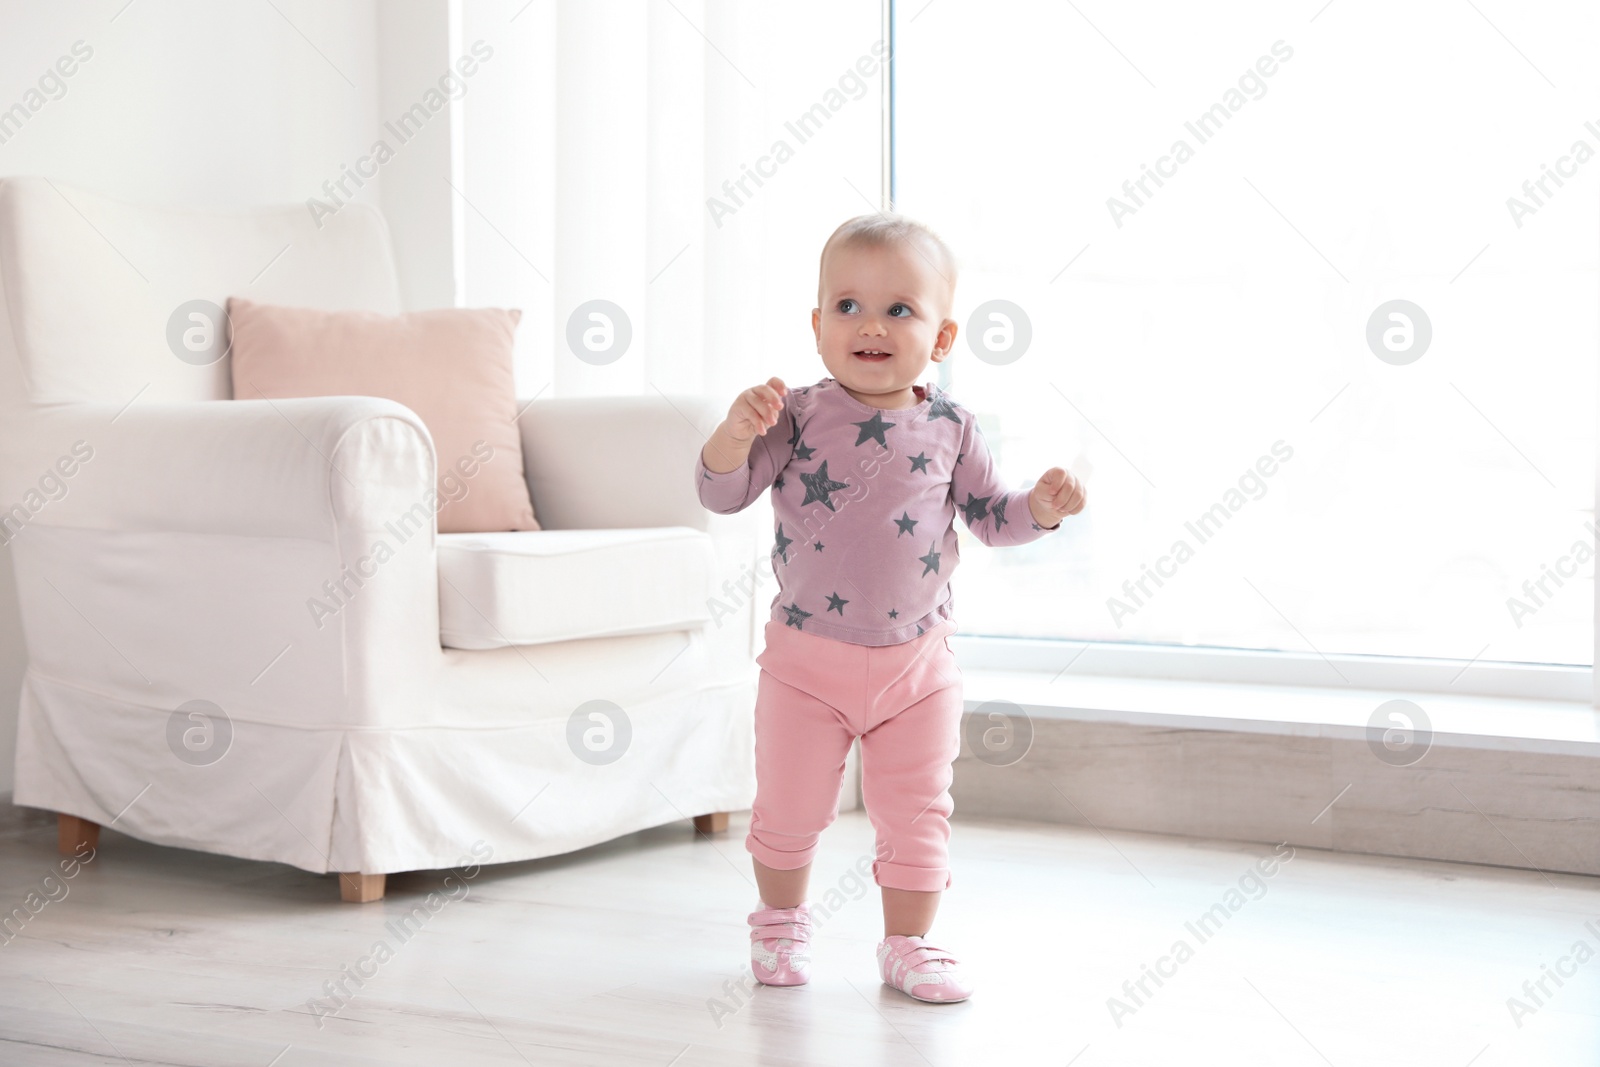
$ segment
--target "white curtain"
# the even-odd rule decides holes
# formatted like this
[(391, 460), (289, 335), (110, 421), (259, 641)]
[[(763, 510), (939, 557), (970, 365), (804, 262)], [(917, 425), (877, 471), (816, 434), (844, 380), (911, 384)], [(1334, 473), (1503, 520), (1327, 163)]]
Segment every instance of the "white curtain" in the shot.
[[(453, 49), (468, 50), (477, 40), (494, 49), (461, 99), (457, 211), (462, 229), (458, 289), (466, 305), (521, 307), (517, 384), (521, 396), (706, 392), (723, 396), (775, 374), (801, 384), (824, 376), (809, 327), (821, 243), (839, 221), (881, 208), (882, 69), (881, 10), (876, 0), (831, 0), (803, 5), (751, 4), (720, 0), (533, 0), (460, 0)], [(625, 313), (633, 335), (625, 354), (611, 362), (577, 358), (568, 346), (568, 317), (590, 300), (609, 300)]]

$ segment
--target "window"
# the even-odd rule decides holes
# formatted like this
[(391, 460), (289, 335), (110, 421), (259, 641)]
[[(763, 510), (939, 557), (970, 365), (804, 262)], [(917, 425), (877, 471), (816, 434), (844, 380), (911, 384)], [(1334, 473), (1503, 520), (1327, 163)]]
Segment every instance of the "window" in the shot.
[(1279, 5), (969, 3), (914, 0), (890, 5), (895, 65), (891, 142), (895, 207), (938, 228), (961, 258), (958, 353), (941, 368), (951, 393), (976, 412), (1002, 467), (1018, 486), (1058, 463), (1086, 477), (1091, 504), (1056, 537), (1021, 549), (988, 550), (965, 533), (957, 595), (965, 634), (1555, 665), (1593, 663), (1597, 317), (1600, 121), (1593, 109), (1600, 11), (1578, 2), (1527, 8), (1310, 6), (1292, 17)]

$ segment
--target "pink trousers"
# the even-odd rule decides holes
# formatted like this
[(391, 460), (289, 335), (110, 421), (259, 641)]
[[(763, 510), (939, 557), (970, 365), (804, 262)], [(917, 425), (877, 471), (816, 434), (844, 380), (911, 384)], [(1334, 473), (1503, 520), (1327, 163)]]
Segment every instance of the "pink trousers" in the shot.
[(757, 788), (746, 846), (757, 861), (772, 869), (791, 870), (806, 866), (813, 857), (821, 831), (834, 821), (842, 788), (845, 759), (853, 739), (861, 737), (863, 801), (878, 838), (873, 875), (879, 886), (914, 891), (941, 891), (952, 884), (948, 861), (951, 767), (959, 752), (963, 702), (961, 676), (947, 640), (957, 627), (949, 620), (902, 644), (878, 647), (858, 645), (810, 634), (771, 619), (766, 623), (766, 648), (756, 659), (761, 668), (755, 714)]

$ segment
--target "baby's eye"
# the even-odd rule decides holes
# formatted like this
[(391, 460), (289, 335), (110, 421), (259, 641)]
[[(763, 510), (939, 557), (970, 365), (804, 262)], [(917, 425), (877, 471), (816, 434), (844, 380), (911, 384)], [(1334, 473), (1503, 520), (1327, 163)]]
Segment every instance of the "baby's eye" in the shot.
[(837, 307), (840, 312), (848, 314), (853, 312), (856, 307), (856, 302), (852, 299), (846, 298), (839, 301)]
[(913, 315), (913, 310), (907, 305), (903, 303), (897, 303), (889, 309), (891, 316), (900, 317), (907, 317)]

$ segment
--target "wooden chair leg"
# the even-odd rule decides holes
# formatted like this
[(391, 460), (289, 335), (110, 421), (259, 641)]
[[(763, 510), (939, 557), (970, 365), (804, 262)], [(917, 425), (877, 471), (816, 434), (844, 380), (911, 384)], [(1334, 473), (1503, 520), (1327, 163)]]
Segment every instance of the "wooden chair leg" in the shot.
[(342, 872), (339, 875), (341, 900), (345, 902), (364, 903), (381, 900), (385, 894), (386, 875)]
[(729, 812), (718, 812), (694, 817), (694, 826), (697, 833), (709, 834), (727, 831), (729, 824)]
[(101, 828), (97, 823), (67, 814), (58, 814), (58, 849), (61, 854), (67, 856), (80, 855), (87, 849), (92, 851), (98, 848), (99, 833)]

